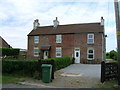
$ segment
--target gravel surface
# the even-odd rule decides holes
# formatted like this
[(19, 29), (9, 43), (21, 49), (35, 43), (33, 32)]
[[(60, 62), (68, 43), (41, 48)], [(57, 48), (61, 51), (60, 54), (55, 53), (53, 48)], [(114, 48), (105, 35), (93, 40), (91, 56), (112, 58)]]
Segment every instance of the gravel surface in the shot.
[(63, 69), (56, 71), (58, 72), (71, 73), (80, 73), (82, 76), (92, 78), (100, 78), (101, 72), (101, 65), (99, 64), (73, 64)]

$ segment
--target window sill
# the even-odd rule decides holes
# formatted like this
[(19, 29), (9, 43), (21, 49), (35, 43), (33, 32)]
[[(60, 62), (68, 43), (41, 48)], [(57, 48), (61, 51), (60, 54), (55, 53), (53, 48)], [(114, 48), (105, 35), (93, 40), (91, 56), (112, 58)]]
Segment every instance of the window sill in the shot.
[(89, 61), (93, 61), (95, 59), (86, 59)]
[(63, 57), (61, 56), (55, 56), (58, 57)]
[(33, 56), (36, 57), (40, 57), (38, 56)]
[(94, 43), (86, 43), (89, 45), (94, 45)]
[(58, 44), (62, 44), (57, 42), (56, 42)]

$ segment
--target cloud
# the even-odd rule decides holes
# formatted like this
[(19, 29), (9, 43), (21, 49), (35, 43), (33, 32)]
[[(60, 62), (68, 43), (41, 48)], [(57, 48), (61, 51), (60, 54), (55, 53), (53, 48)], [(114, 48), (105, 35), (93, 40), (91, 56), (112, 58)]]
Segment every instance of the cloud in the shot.
[[(14, 47), (27, 48), (27, 34), (32, 30), (33, 26), (33, 20), (38, 18), (41, 26), (52, 25), (53, 23), (53, 18), (54, 20), (57, 15), (59, 21), (60, 21), (61, 26), (63, 24), (86, 23), (97, 22), (101, 22), (100, 21), (101, 16), (103, 16), (105, 20), (105, 31), (108, 36), (109, 36), (116, 33), (114, 32), (115, 28), (115, 24), (114, 6), (113, 0), (79, 0), (56, 0), (45, 0), (47, 1), (39, 0), (1, 0), (0, 3), (0, 20), (3, 22), (0, 22), (0, 26), (2, 31), (0, 34)], [(108, 43), (110, 43), (109, 40)]]

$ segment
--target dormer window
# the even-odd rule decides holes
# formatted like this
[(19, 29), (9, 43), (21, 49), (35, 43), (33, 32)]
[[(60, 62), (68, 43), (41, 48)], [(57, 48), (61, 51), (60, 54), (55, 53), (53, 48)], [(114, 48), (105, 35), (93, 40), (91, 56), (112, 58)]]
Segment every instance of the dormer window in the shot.
[(56, 43), (61, 43), (62, 41), (62, 35), (56, 35)]
[(94, 34), (88, 34), (87, 37), (87, 43), (90, 44), (94, 44)]
[(34, 36), (34, 43), (39, 43), (39, 36)]

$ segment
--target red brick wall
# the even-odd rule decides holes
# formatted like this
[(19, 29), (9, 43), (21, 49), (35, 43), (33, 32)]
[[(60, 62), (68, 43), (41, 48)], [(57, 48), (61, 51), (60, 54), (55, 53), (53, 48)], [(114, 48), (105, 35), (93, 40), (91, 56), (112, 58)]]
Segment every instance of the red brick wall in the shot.
[[(62, 43), (58, 44), (60, 43), (56, 43), (56, 35), (47, 35), (45, 36), (41, 35), (40, 38), (40, 43), (38, 44), (34, 44), (33, 36), (29, 36), (28, 43), (29, 44), (28, 47), (28, 57), (30, 58), (34, 58), (33, 53), (33, 48), (36, 46), (38, 46), (40, 49), (41, 45), (51, 45), (50, 56), (52, 57), (56, 57), (56, 47), (62, 47), (62, 56), (67, 56), (72, 57), (74, 54), (74, 49), (76, 48), (80, 48), (81, 56), (80, 61), (81, 59), (81, 63), (85, 60), (87, 59), (87, 52), (88, 48), (94, 48), (94, 53), (95, 59), (97, 59), (101, 61), (102, 59), (102, 34), (100, 33), (95, 33), (94, 35), (95, 39), (94, 40), (94, 44), (92, 45), (88, 45), (87, 42), (87, 33), (84, 33), (80, 34), (70, 34), (62, 35)], [(38, 58), (40, 58), (39, 56)]]

